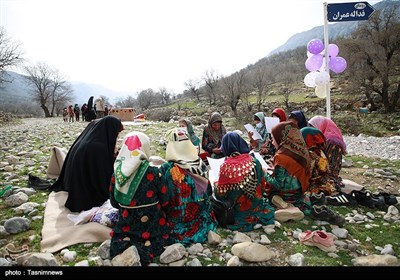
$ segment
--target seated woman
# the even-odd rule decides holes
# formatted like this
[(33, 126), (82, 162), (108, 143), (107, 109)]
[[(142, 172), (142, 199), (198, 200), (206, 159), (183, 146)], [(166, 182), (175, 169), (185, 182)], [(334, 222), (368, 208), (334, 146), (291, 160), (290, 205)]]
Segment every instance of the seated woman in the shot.
[(180, 119), (179, 122), (179, 126), (187, 131), (191, 142), (192, 142), (192, 144), (200, 149), (200, 138), (196, 136), (194, 131), (193, 126), (190, 120), (184, 119)]
[(300, 131), (292, 121), (282, 122), (272, 128), (272, 134), (273, 142), (277, 150), (272, 162), (273, 174), (266, 173), (265, 178), (269, 185), (269, 195), (271, 198), (275, 195), (281, 197), (284, 201), (292, 204), (297, 207), (306, 215), (310, 215), (312, 218), (327, 221), (333, 224), (341, 225), (345, 222), (344, 218), (335, 213), (325, 205), (320, 206), (316, 205), (312, 205), (309, 196), (305, 195), (305, 191), (309, 188), (309, 184), (311, 175), (311, 161), (307, 147)]
[(150, 148), (150, 139), (144, 133), (135, 131), (127, 134), (124, 138), (123, 143), (114, 164), (114, 173), (111, 179), (110, 198), (111, 205), (119, 210), (119, 220), (113, 228), (111, 234), (110, 256), (112, 258), (123, 252), (132, 245), (136, 247), (140, 256), (141, 265), (145, 266), (152, 262), (153, 258), (158, 256), (164, 251), (164, 247), (173, 243), (173, 240), (163, 207), (168, 204), (169, 198), (166, 189), (164, 178), (157, 167), (149, 166)]
[(235, 204), (234, 208), (235, 212), (234, 219), (234, 224), (226, 225), (228, 229), (244, 232), (253, 230), (256, 224), (261, 224), (266, 225), (274, 223), (274, 208), (269, 204), (268, 199), (264, 198), (264, 193), (266, 193), (266, 183), (260, 162), (249, 154), (249, 148), (247, 143), (240, 135), (235, 132), (228, 132), (222, 139), (222, 148), (223, 154), (226, 158), (220, 168), (219, 177), (215, 187), (215, 195), (217, 199), (224, 200), (232, 200)]
[(308, 189), (311, 175), (310, 157), (303, 138), (299, 130), (293, 122), (282, 122), (273, 127), (272, 132), (273, 142), (277, 150), (273, 159), (272, 164), (273, 174), (266, 173), (265, 177), (270, 187), (270, 198), (274, 195), (280, 196), (283, 200), (292, 204), (300, 209), (307, 215), (311, 214), (311, 204), (308, 196), (304, 196), (304, 192)]
[(165, 209), (167, 216), (168, 223), (176, 236), (177, 242), (187, 245), (194, 243), (203, 243), (207, 241), (209, 231), (216, 231), (217, 223), (211, 207), (210, 196), (212, 193), (212, 188), (208, 176), (208, 169), (198, 155), (197, 149), (191, 142), (185, 130), (178, 128), (170, 129), (166, 134), (166, 139), (167, 143), (166, 152), (166, 158), (167, 162), (160, 167), (160, 172), (165, 177), (166, 189), (167, 193), (170, 197), (170, 201)]
[(305, 116), (303, 111), (299, 110), (295, 110), (297, 111), (292, 111), (289, 116), (288, 121), (291, 121), (300, 129), (308, 126), (307, 120)]
[(280, 122), (286, 121), (287, 119), (285, 111), (281, 108), (275, 108), (271, 114), (272, 117), (278, 117), (280, 120)]
[[(263, 145), (261, 148), (260, 153), (263, 157), (265, 160), (270, 160), (275, 154), (276, 150), (272, 142), (272, 138), (271, 133), (268, 133), (268, 139)], [(281, 108), (275, 108), (271, 114), (271, 117), (275, 117), (279, 118), (279, 122), (287, 121), (285, 120), (287, 119), (285, 111)]]
[(50, 187), (49, 191), (68, 191), (68, 197), (64, 206), (73, 212), (80, 212), (84, 210), (88, 210), (96, 206), (101, 206), (109, 197), (109, 186), (114, 164), (117, 139), (119, 134), (124, 129), (121, 120), (113, 116), (109, 116), (90, 122), (87, 126), (71, 146), (66, 156), (59, 176), (56, 182)]
[(222, 158), (223, 156), (220, 148), (221, 142), (222, 137), (226, 134), (226, 130), (222, 122), (222, 116), (217, 112), (212, 113), (208, 122), (208, 125), (204, 128), (202, 138), (202, 149), (209, 153), (210, 157), (215, 158)]
[(329, 160), (329, 166), (332, 176), (336, 183), (336, 188), (340, 189), (343, 185), (342, 180), (339, 174), (341, 170), (342, 164), (342, 159), (346, 152), (346, 145), (343, 138), (342, 134), (340, 130), (334, 122), (330, 119), (326, 117), (322, 116), (314, 116), (309, 120), (309, 124), (314, 127), (320, 130), (324, 135), (326, 139), (327, 143), (326, 153)]
[(253, 132), (248, 132), (248, 135), (250, 139), (250, 144), (252, 149), (256, 152), (260, 152), (261, 148), (265, 143), (265, 142), (269, 140), (270, 136), (268, 132), (267, 131), (265, 124), (265, 117), (263, 112), (258, 112), (254, 114), (253, 118), (255, 126), (255, 130), (260, 134), (261, 138), (261, 139), (254, 140), (252, 136), (253, 136)]
[(311, 163), (311, 171), (310, 184), (305, 193), (311, 194), (316, 193), (314, 194), (324, 193), (327, 197), (335, 194), (339, 191), (336, 190), (334, 182), (331, 178), (328, 159), (325, 152), (327, 146), (325, 137), (322, 132), (315, 128), (311, 127), (305, 127), (300, 130), (309, 152)]

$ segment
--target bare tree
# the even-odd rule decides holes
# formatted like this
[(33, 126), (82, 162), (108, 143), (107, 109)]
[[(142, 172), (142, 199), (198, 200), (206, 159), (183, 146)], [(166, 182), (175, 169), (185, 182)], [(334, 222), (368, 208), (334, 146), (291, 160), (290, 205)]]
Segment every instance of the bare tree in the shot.
[(160, 87), (162, 88), (159, 88), (159, 92), (161, 96), (161, 100), (162, 104), (168, 104), (170, 101), (171, 95), (168, 90), (164, 87)]
[(206, 85), (206, 91), (209, 98), (209, 104), (211, 105), (215, 105), (216, 103), (216, 88), (218, 84), (219, 78), (215, 71), (212, 68), (211, 70), (207, 70), (203, 78), (202, 78)]
[(289, 100), (290, 95), (293, 91), (295, 87), (296, 78), (295, 72), (290, 69), (292, 65), (286, 65), (286, 70), (281, 73), (280, 79), (282, 83), (280, 89), (279, 87), (279, 91), (283, 96), (285, 105), (288, 110), (290, 109)]
[(199, 87), (199, 81), (194, 80), (190, 79), (184, 83), (190, 93), (194, 96), (196, 97), (197, 101), (201, 101), (200, 100), (199, 92), (200, 94)]
[(355, 88), (363, 88), (366, 96), (371, 105), (371, 109), (375, 110), (377, 105), (374, 99), (374, 93), (378, 93), (386, 112), (394, 112), (396, 105), (400, 98), (400, 82), (398, 78), (400, 71), (400, 19), (399, 15), (400, 3), (397, 2), (383, 10), (376, 11), (366, 23), (362, 24), (360, 28), (352, 34), (353, 38), (344, 40), (344, 51), (346, 55), (349, 66), (350, 84)]
[(245, 77), (246, 73), (247, 72), (243, 69), (227, 77), (222, 79), (224, 86), (223, 92), (221, 95), (223, 101), (227, 103), (232, 110), (235, 116), (237, 115), (237, 107), (242, 95), (246, 90)]
[(155, 91), (154, 93), (153, 89), (150, 88), (145, 90), (140, 91), (140, 92), (137, 98), (138, 106), (143, 110), (147, 109), (151, 106), (154, 101), (155, 95)]
[(70, 85), (58, 71), (58, 70), (50, 68), (46, 63), (40, 62), (33, 66), (25, 66), (24, 68), (28, 76), (27, 77), (28, 82), (32, 85), (34, 89), (33, 96), (33, 100), (37, 102), (40, 106), (44, 112), (45, 117), (54, 117), (54, 111), (59, 108), (61, 104), (66, 104), (73, 101), (73, 91)]
[(7, 35), (4, 28), (0, 26), (0, 84), (4, 82), (12, 82), (6, 79), (6, 71), (9, 67), (16, 66), (23, 61), (22, 56), (22, 52), (21, 52), (19, 44), (11, 40)]
[(252, 85), (255, 91), (256, 91), (257, 97), (256, 105), (258, 109), (258, 111), (261, 111), (262, 105), (265, 101), (267, 96), (268, 85), (274, 83), (274, 79), (270, 65), (263, 65), (261, 66), (256, 68), (254, 72), (252, 81)]

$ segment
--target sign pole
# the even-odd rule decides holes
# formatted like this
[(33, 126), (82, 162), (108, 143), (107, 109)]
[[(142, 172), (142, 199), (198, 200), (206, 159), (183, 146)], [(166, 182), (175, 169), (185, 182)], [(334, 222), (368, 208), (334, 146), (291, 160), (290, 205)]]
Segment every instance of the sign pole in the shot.
[[(328, 47), (329, 43), (328, 28), (328, 20), (327, 16), (328, 16), (327, 6), (327, 2), (323, 2), (324, 14), (324, 43), (325, 49), (324, 53), (325, 59), (325, 70), (329, 76), (329, 54)], [(326, 97), (326, 114), (327, 118), (331, 119), (331, 114), (330, 93), (330, 81), (325, 85)]]

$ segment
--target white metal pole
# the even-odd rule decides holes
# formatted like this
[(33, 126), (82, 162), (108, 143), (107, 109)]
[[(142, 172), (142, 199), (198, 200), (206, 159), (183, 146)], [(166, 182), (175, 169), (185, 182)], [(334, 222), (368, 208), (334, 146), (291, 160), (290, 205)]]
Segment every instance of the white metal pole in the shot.
[[(325, 70), (328, 75), (330, 74), (329, 65), (329, 56), (328, 47), (329, 43), (328, 28), (327, 7), (327, 2), (323, 2), (324, 12), (324, 34), (325, 58)], [(327, 118), (331, 118), (331, 114), (330, 93), (330, 78), (329, 81), (326, 85), (326, 112)]]

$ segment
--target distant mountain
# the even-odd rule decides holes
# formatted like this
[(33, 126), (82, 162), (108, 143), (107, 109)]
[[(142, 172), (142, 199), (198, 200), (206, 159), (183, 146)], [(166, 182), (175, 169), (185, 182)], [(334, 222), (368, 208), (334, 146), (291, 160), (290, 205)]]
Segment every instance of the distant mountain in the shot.
[(74, 91), (75, 99), (74, 103), (82, 104), (87, 103), (90, 96), (99, 97), (100, 95), (108, 98), (110, 103), (113, 104), (118, 101), (119, 98), (123, 99), (129, 96), (137, 97), (137, 93), (132, 92), (120, 91), (115, 91), (102, 86), (97, 84), (91, 84), (80, 82), (71, 82)]
[[(323, 40), (324, 38), (324, 27), (325, 26), (321, 25), (304, 32), (298, 33), (289, 38), (285, 44), (277, 48), (269, 53), (268, 56), (279, 53), (295, 49), (301, 46), (306, 46), (309, 41), (316, 38)], [(365, 21), (349, 21), (345, 22), (340, 22), (328, 25), (329, 43), (333, 43), (336, 38), (343, 37), (347, 37), (358, 28), (359, 24), (363, 23)], [(373, 7), (377, 10), (381, 10), (395, 3), (395, 1), (387, 0), (376, 3)]]
[[(26, 76), (8, 70), (5, 77), (8, 82), (4, 82), (0, 84), (0, 103), (10, 102), (17, 103), (26, 102), (30, 102), (34, 93), (34, 89), (26, 82)], [(109, 89), (97, 84), (91, 84), (80, 82), (70, 82), (71, 85), (74, 92), (74, 97), (73, 103), (82, 104), (87, 102), (90, 96), (98, 97), (101, 95), (107, 97), (111, 104), (115, 104), (118, 98), (124, 98), (128, 96), (136, 97), (138, 95), (133, 92), (117, 91)]]

